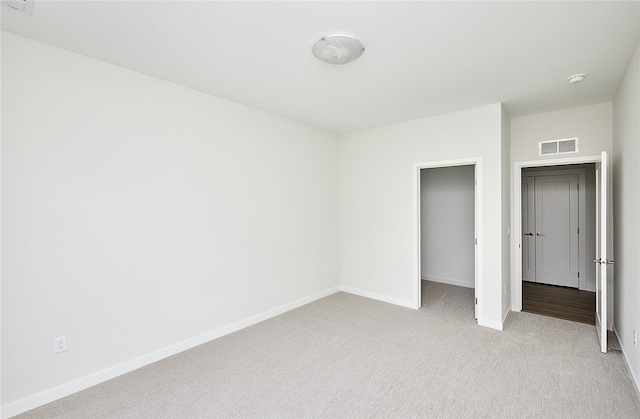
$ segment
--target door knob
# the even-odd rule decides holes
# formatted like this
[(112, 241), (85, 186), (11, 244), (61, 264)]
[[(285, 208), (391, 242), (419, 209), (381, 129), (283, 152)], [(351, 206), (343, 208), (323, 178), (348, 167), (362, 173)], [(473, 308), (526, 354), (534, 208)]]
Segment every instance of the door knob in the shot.
[(541, 233), (536, 233), (536, 236), (541, 237), (544, 235)]

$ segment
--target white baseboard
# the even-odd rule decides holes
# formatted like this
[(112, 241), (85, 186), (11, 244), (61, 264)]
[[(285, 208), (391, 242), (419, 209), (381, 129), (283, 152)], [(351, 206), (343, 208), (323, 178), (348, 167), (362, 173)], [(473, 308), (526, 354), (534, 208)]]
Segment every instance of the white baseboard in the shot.
[(441, 278), (429, 276), (421, 276), (421, 280), (425, 280), (457, 286), (469, 288), (475, 288), (475, 283), (473, 282), (470, 283), (466, 281), (462, 281), (454, 279), (445, 278)]
[(360, 289), (346, 286), (341, 286), (340, 289), (344, 292), (364, 297), (405, 307), (415, 309), (415, 305), (412, 301), (400, 299)]
[[(625, 366), (633, 384), (635, 389), (636, 395), (640, 401), (640, 377), (636, 376), (631, 368), (626, 354), (621, 343), (620, 345), (622, 354)], [(619, 343), (621, 341), (619, 335), (614, 324), (613, 330)]]
[[(512, 310), (510, 305), (509, 307), (504, 314), (502, 320), (502, 327), (504, 327), (504, 325), (506, 322), (507, 318)], [(501, 328), (500, 330), (502, 330)]]
[(237, 331), (276, 316), (314, 301), (340, 291), (340, 287), (334, 287), (326, 290), (264, 312), (181, 342), (161, 349), (126, 362), (50, 389), (3, 406), (1, 415), (3, 419), (11, 417), (75, 393), (150, 364)]

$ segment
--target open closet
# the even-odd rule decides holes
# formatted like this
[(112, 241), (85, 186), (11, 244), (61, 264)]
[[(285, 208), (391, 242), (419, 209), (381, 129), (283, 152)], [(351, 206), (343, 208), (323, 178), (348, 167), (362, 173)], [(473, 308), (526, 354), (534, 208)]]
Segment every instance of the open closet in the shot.
[[(475, 165), (470, 165), (427, 168), (420, 170), (420, 194), (421, 280), (454, 285), (475, 290), (475, 273), (476, 265), (474, 240), (475, 236)], [(473, 299), (473, 291), (470, 291), (470, 298)]]

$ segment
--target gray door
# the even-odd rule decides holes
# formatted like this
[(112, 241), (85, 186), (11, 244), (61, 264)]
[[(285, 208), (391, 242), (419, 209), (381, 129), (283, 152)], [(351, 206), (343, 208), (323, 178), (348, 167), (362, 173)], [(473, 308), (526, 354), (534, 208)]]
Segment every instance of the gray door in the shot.
[(534, 176), (522, 177), (521, 196), (522, 194), (522, 232), (523, 236), (522, 241), (522, 280), (536, 283), (535, 264), (536, 239), (535, 232), (535, 199)]
[(578, 175), (555, 175), (553, 176), (536, 176), (535, 181), (535, 253), (536, 265), (535, 270), (536, 282), (579, 288), (578, 267)]

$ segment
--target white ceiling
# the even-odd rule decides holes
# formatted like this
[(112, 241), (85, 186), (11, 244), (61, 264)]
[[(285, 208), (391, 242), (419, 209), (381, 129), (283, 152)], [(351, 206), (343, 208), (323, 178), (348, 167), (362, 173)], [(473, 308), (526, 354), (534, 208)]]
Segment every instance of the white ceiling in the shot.
[[(2, 8), (2, 29), (204, 92), (339, 133), (347, 132), (500, 102), (513, 117), (602, 102), (612, 100), (640, 36), (640, 1), (568, 2), (390, 2), (326, 2), (99, 1), (62, 1), (34, 0), (32, 16)], [(343, 66), (333, 66), (319, 61), (311, 54), (311, 46), (321, 35), (336, 32), (349, 33), (359, 38), (367, 48), (362, 58)], [(569, 85), (565, 79), (574, 73), (587, 73), (584, 83)]]

